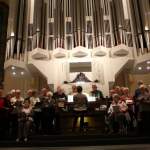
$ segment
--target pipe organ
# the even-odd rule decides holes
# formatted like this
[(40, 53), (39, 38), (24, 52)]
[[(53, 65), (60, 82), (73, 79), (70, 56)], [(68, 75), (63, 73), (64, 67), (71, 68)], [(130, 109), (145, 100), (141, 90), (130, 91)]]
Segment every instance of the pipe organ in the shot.
[[(150, 52), (150, 0), (16, 0), (17, 9), (15, 11), (16, 16), (14, 21), (15, 25), (15, 28), (12, 36), (12, 32), (8, 32), (6, 59), (12, 58), (23, 59), (24, 54), (26, 51), (30, 51), (36, 48), (39, 48), (47, 50), (52, 51), (58, 48), (62, 48), (66, 50), (71, 50), (76, 47), (81, 46), (91, 50), (99, 46), (103, 46), (107, 48), (111, 48), (120, 44), (124, 44), (129, 47), (135, 47), (137, 51), (137, 54), (143, 53)], [(9, 22), (9, 29), (11, 25)]]
[[(139, 62), (134, 60), (146, 61), (148, 59), (150, 52), (150, 0), (13, 0), (9, 2), (9, 12), (7, 36), (7, 44), (4, 68), (10, 70), (10, 74), (13, 78), (19, 76), (23, 78), (29, 76), (35, 76), (39, 74), (43, 76), (49, 85), (55, 88), (59, 85), (63, 85), (66, 87), (66, 91), (69, 91), (70, 86), (69, 84), (65, 85), (64, 83), (70, 83), (75, 77), (80, 72), (84, 73), (92, 82), (96, 81), (100, 89), (103, 91), (104, 95), (108, 95), (117, 75), (122, 69), (127, 68), (131, 71), (136, 72)], [(87, 92), (90, 88), (90, 83), (86, 83), (83, 87)], [(15, 70), (11, 69), (12, 65), (16, 67), (20, 73), (13, 74)], [(71, 71), (71, 63), (75, 66), (74, 72)], [(90, 62), (90, 71), (85, 69)], [(141, 72), (145, 69), (148, 73), (149, 69), (143, 67)], [(20, 69), (24, 70), (24, 75), (21, 74)]]

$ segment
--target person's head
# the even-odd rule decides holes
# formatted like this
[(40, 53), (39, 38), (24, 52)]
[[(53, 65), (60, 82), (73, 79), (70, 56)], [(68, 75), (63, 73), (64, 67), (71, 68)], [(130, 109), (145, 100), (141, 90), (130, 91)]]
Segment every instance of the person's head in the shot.
[(76, 85), (72, 85), (72, 92), (75, 93), (77, 92), (77, 86)]
[(123, 89), (127, 87), (120, 87), (120, 95), (123, 95), (124, 94), (123, 90), (125, 90)]
[(128, 95), (129, 93), (129, 88), (125, 87), (123, 89), (123, 93), (124, 95)]
[(139, 87), (144, 84), (142, 80), (139, 80), (137, 83)]
[(95, 84), (92, 85), (92, 90), (95, 91), (97, 90), (97, 85)]
[(3, 95), (3, 89), (0, 89), (0, 97), (4, 96)]
[(6, 100), (10, 101), (10, 100), (12, 97), (10, 92), (6, 94)]
[(17, 90), (13, 89), (9, 92), (11, 93), (11, 97), (15, 97), (16, 93), (16, 91)]
[(78, 93), (82, 93), (82, 87), (81, 86), (77, 86), (77, 91)]
[(42, 96), (46, 96), (47, 90), (46, 88), (42, 88), (41, 92)]
[(111, 97), (115, 94), (115, 90), (113, 89), (109, 91), (110, 97)]
[(119, 99), (120, 101), (120, 96), (118, 94), (114, 94), (113, 97), (113, 101), (116, 103), (118, 103)]
[(30, 101), (31, 100), (27, 99), (25, 100), (24, 101), (24, 108), (29, 108), (30, 106)]
[(115, 86), (115, 90), (118, 95), (120, 92), (120, 86)]
[(19, 89), (17, 89), (15, 93), (16, 97), (20, 97), (21, 93), (21, 90)]
[(30, 98), (33, 94), (33, 91), (34, 90), (30, 89), (27, 91), (27, 94)]
[(63, 94), (63, 90), (61, 86), (57, 86), (57, 92), (61, 94), (62, 92)]
[(146, 86), (143, 84), (141, 86), (140, 84), (140, 88), (139, 86), (141, 93), (145, 93)]
[(37, 90), (33, 89), (35, 90), (32, 90), (32, 96), (35, 97), (37, 93)]
[(48, 91), (46, 95), (48, 98), (52, 98), (53, 94), (51, 91)]

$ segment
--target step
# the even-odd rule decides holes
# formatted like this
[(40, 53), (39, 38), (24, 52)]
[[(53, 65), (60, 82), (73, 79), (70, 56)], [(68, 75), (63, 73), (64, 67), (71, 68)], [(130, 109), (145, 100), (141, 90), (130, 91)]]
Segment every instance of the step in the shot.
[[(23, 142), (16, 143), (16, 141), (14, 140), (1, 140), (0, 143), (0, 147), (51, 147), (76, 146), (89, 146), (108, 145), (118, 145), (135, 144), (146, 144), (150, 143), (150, 136), (141, 136), (137, 137), (133, 136), (127, 136), (121, 137), (109, 136), (95, 135), (97, 136), (91, 135), (71, 136), (57, 135), (51, 136), (53, 135), (45, 136), (41, 135), (39, 138), (38, 135), (35, 139), (35, 137), (31, 137), (27, 143)], [(52, 138), (53, 136), (53, 140)]]

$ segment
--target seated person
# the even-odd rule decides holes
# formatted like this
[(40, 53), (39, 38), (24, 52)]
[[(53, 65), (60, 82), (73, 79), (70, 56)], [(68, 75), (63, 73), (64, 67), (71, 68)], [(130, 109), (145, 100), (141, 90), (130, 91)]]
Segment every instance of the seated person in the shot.
[[(113, 100), (108, 110), (109, 119), (110, 125), (109, 123), (110, 127), (111, 132), (112, 131), (117, 131), (115, 130), (119, 127), (120, 131), (126, 124), (126, 121), (131, 119), (130, 118), (128, 111), (128, 107), (125, 102), (120, 100), (120, 96), (118, 94), (114, 94), (113, 96)], [(118, 127), (116, 127), (117, 125)]]
[(125, 102), (128, 106), (128, 111), (130, 115), (131, 119), (130, 126), (130, 128), (133, 128), (133, 122), (135, 118), (135, 110), (133, 98), (130, 94), (129, 92), (129, 88), (125, 87), (123, 89), (123, 95), (121, 96), (121, 100)]
[(10, 92), (10, 96), (11, 96), (10, 100), (12, 107), (14, 105), (16, 101), (15, 98), (16, 94), (16, 90), (14, 89), (13, 88)]
[(109, 96), (112, 102), (113, 97), (114, 93), (115, 95), (116, 93), (114, 89), (111, 89), (109, 92)]
[(15, 93), (15, 97), (13, 97), (11, 98), (11, 102), (16, 105), (17, 103), (19, 105), (23, 103), (24, 99), (25, 98), (21, 97), (21, 90), (17, 89)]
[(91, 96), (96, 97), (98, 99), (104, 99), (104, 97), (102, 91), (98, 90), (96, 85), (94, 83), (92, 86)]
[(36, 90), (29, 89), (27, 92), (27, 96), (28, 95), (26, 99), (29, 99), (32, 107), (33, 107), (33, 109), (36, 104), (37, 103), (41, 102), (40, 101), (40, 99), (37, 95), (37, 94)]
[(16, 114), (21, 110), (23, 105), (24, 99), (25, 98), (21, 97), (21, 90), (17, 89), (15, 93), (15, 97), (11, 98), (10, 100), (13, 107), (13, 113)]
[(73, 100), (74, 106), (73, 105), (74, 109), (75, 117), (73, 123), (73, 131), (74, 131), (76, 126), (78, 117), (80, 117), (80, 131), (83, 131), (84, 121), (84, 114), (87, 109), (87, 102), (88, 104), (87, 96), (84, 94), (82, 94), (82, 88), (83, 87), (79, 86), (77, 88), (77, 94), (73, 96)]
[(43, 88), (41, 89), (41, 93), (40, 97), (39, 97), (41, 102), (45, 99), (47, 95), (46, 95), (48, 91), (48, 89), (47, 88)]
[[(129, 92), (129, 88), (125, 87), (123, 89), (123, 95), (121, 96), (121, 100), (125, 101), (128, 105), (128, 102), (129, 104), (133, 104), (133, 98), (130, 94)], [(129, 101), (129, 100), (130, 100), (131, 101)]]
[(61, 108), (65, 108), (65, 105), (67, 101), (67, 96), (64, 92), (64, 91), (60, 85), (59, 87), (58, 85), (57, 90), (53, 95), (53, 97), (52, 97), (55, 102), (55, 105), (56, 111), (61, 110), (63, 109)]
[(53, 99), (56, 101), (60, 99), (62, 99), (67, 100), (67, 96), (66, 95), (60, 85), (59, 87), (58, 85), (57, 90), (53, 95)]
[(72, 90), (70, 94), (70, 95), (74, 95), (77, 94), (77, 86), (76, 85), (72, 85)]
[[(60, 104), (59, 101), (66, 101), (67, 103), (67, 97), (62, 88), (60, 87), (62, 86), (58, 86), (57, 89), (58, 90), (54, 93), (52, 98), (54, 99), (55, 103), (55, 129), (58, 131), (62, 130), (59, 128), (61, 127), (60, 122), (60, 111), (61, 111), (63, 107), (66, 107), (61, 104), (63, 103)], [(59, 104), (62, 106), (58, 106)]]
[(24, 138), (24, 141), (27, 142), (30, 129), (31, 125), (32, 121), (33, 123), (32, 114), (32, 108), (30, 104), (30, 100), (28, 99), (26, 99), (23, 104), (23, 106), (21, 110), (18, 114), (18, 139), (17, 137), (16, 141), (19, 142), (21, 138)]
[(54, 113), (55, 112), (54, 109), (54, 102), (52, 98), (52, 92), (48, 91), (50, 92), (47, 92), (47, 96), (43, 100), (41, 104), (41, 122), (43, 133), (47, 133), (46, 134), (50, 132), (48, 131), (51, 131), (53, 127)]
[(11, 113), (11, 119), (12, 129), (12, 133), (10, 133), (14, 136), (16, 136), (17, 129), (18, 123), (18, 112), (19, 114), (21, 110), (23, 105), (24, 99), (21, 95), (21, 90), (17, 89), (18, 90), (13, 91), (13, 94), (10, 100), (11, 104), (13, 108), (12, 112)]
[(119, 86), (115, 86), (114, 90), (116, 91), (114, 92), (120, 96), (122, 96), (123, 92), (122, 94), (122, 88)]

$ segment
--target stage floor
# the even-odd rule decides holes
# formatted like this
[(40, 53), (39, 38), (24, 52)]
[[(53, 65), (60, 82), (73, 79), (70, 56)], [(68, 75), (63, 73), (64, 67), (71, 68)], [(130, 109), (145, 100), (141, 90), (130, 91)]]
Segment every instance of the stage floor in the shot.
[(150, 150), (150, 144), (146, 145), (144, 144), (140, 144), (138, 145), (118, 145), (102, 146), (88, 146), (84, 147), (86, 146), (80, 147), (33, 147), (23, 148), (19, 147), (15, 148), (0, 148), (0, 150), (82, 150), (80, 149), (85, 150), (134, 150), (132, 149), (141, 150)]

